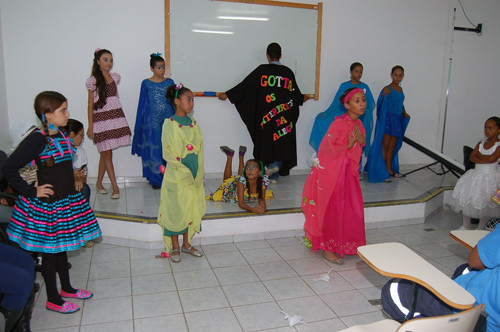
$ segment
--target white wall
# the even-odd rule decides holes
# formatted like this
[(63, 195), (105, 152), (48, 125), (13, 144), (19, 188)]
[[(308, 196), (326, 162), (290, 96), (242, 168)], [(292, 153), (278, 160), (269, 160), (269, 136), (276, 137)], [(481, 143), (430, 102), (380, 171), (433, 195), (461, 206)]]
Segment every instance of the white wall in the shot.
[[(6, 92), (10, 126), (25, 119), (35, 120), (32, 104), (35, 96), (39, 91), (53, 89), (59, 91), (68, 97), (71, 115), (86, 124), (87, 93), (84, 84), (90, 73), (93, 50), (98, 47), (111, 49), (115, 62), (114, 70), (122, 75), (122, 82), (118, 89), (129, 124), (133, 128), (141, 80), (150, 76), (148, 60), (150, 52), (163, 51), (164, 39), (163, 0), (90, 0), (86, 1), (66, 0), (0, 0), (1, 25), (5, 66)], [(329, 106), (339, 84), (349, 78), (349, 65), (356, 60), (362, 62), (365, 69), (363, 79), (371, 88), (376, 98), (384, 85), (390, 83), (390, 68), (398, 63), (405, 67), (403, 86), (406, 96), (406, 108), (412, 118), (407, 134), (428, 146), (439, 149), (448, 70), (448, 61), (453, 7), (459, 7), (457, 0), (353, 0), (349, 1), (325, 0), (323, 4), (323, 26), (320, 100), (308, 101), (302, 108), (297, 130), (299, 160), (297, 170), (306, 169), (311, 149), (307, 144), (314, 117)], [(496, 0), (485, 0), (478, 3), (468, 0), (462, 0), (471, 19), (484, 24), (484, 33), (481, 37), (469, 32), (455, 32), (454, 58), (445, 153), (461, 161), (461, 145), (475, 143), (481, 136), (484, 119), (498, 111), (494, 98), (500, 82), (500, 68), (497, 63), (500, 53), (500, 24), (495, 17), (500, 11), (500, 3)], [(194, 115), (202, 126), (205, 148), (205, 172), (220, 173), (225, 160), (217, 147), (221, 145), (237, 146), (243, 143), (251, 148), (251, 140), (233, 105), (210, 98), (196, 98)], [(115, 168), (119, 176), (141, 176), (141, 160), (131, 155), (128, 147), (115, 151)], [(400, 155), (401, 164), (423, 163), (428, 159), (410, 147), (404, 147)], [(85, 146), (91, 163), (97, 166), (98, 154), (91, 142), (86, 141)], [(462, 26), (466, 24), (462, 13), (457, 11), (457, 25)], [(90, 176), (95, 176), (97, 167), (90, 167)], [(173, 77), (176, 82), (180, 81), (189, 86), (181, 77)], [(292, 1), (297, 2), (317, 3), (309, 0)], [(267, 45), (262, 45), (263, 55)]]
[[(7, 101), (6, 86), (5, 75), (4, 56), (3, 37), (2, 29), (0, 29), (0, 149), (8, 153), (10, 144), (9, 143), (9, 118), (7, 106)], [(0, 11), (0, 28), (1, 26), (1, 8)]]
[[(467, 11), (467, 15), (475, 24), (483, 22), (483, 35), (479, 36), (472, 32), (455, 31), (451, 75), (450, 92), (445, 139), (445, 154), (462, 157), (462, 145), (468, 145), (474, 147), (484, 136), (484, 123), (490, 116), (500, 116), (500, 106), (498, 100), (500, 92), (500, 22), (498, 18), (500, 11), (500, 1), (496, 0), (477, 1), (467, 0), (462, 2)], [(456, 0), (451, 2), (450, 13), (452, 12), (453, 6), (457, 7), (457, 13), (456, 26), (463, 27), (470, 27)]]

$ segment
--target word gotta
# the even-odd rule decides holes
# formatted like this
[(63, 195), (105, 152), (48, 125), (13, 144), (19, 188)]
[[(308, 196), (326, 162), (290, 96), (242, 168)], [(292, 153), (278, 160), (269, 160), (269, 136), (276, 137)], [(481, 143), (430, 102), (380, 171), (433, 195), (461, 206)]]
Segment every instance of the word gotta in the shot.
[[(271, 75), (267, 76), (268, 75), (262, 75), (261, 78), (261, 82), (260, 82), (262, 87), (268, 87), (266, 86), (272, 87), (277, 86), (275, 87), (280, 87), (290, 90), (288, 91), (293, 91), (293, 87), (292, 80), (288, 78), (280, 76)], [(283, 82), (283, 87), (282, 85)]]

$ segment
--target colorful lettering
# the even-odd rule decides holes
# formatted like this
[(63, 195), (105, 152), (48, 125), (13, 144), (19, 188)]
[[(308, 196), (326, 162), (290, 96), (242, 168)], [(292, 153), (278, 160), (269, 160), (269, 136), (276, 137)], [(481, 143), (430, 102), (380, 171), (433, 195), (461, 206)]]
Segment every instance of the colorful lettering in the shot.
[[(275, 141), (280, 138), (291, 132), (293, 128), (293, 124), (291, 121), (290, 124), (287, 126), (278, 130), (277, 132), (273, 133), (273, 140)], [(284, 117), (281, 117), (281, 120), (277, 119), (276, 120), (277, 124), (279, 121), (282, 125), (283, 124), (282, 121), (285, 121), (285, 123), (287, 123)]]
[(267, 75), (263, 75), (261, 78), (261, 86), (263, 86), (263, 87), (267, 86)]
[(266, 102), (269, 103), (273, 101), (275, 101), (276, 98), (274, 93), (271, 94), (266, 96)]
[(285, 77), (283, 77), (284, 82), (285, 80), (284, 88), (287, 88), (288, 82), (291, 80)]
[(293, 91), (292, 82), (292, 80), (288, 78), (280, 76), (268, 75), (270, 76), (264, 75), (261, 76), (261, 81), (260, 83), (262, 87), (268, 87), (266, 86), (272, 87), (277, 86), (275, 87), (280, 87)]
[(285, 124), (288, 123), (284, 117), (282, 115), (280, 122), (281, 124)]
[(277, 82), (277, 87), (281, 87), (281, 81), (283, 77), (279, 76), (276, 76)]
[[(263, 115), (261, 125), (262, 129), (264, 125), (265, 124), (271, 121), (271, 119), (278, 115), (280, 113), (290, 109), (292, 107), (293, 103), (293, 99), (290, 100), (290, 101), (285, 104), (281, 104), (276, 106), (276, 107), (271, 109), (267, 114)], [(282, 124), (288, 123), (286, 121), (281, 123)], [(274, 98), (274, 94), (269, 95)], [(284, 119), (284, 117), (281, 118)], [(278, 126), (280, 125), (279, 123)]]
[(276, 83), (276, 77), (272, 75), (268, 77), (268, 81), (267, 82), (270, 87), (273, 87)]

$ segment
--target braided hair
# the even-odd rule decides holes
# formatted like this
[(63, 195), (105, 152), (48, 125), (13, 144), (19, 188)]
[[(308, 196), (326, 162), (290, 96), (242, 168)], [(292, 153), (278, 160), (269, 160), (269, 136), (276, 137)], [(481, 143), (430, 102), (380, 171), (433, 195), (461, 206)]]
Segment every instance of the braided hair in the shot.
[(108, 54), (113, 55), (110, 51), (106, 49), (101, 49), (95, 52), (94, 51), (94, 56), (92, 70), (91, 74), (96, 80), (96, 88), (98, 92), (99, 97), (94, 106), (97, 108), (101, 108), (105, 105), (106, 101), (106, 82), (103, 74), (98, 63), (103, 54)]
[[(260, 200), (264, 198), (262, 189), (263, 185), (263, 171), (262, 166), (263, 168), (262, 162), (255, 159), (250, 159), (246, 161), (245, 169), (249, 162), (253, 162), (257, 164), (259, 168), (259, 175), (257, 178), (257, 184), (256, 186), (258, 195), (258, 199)], [(246, 172), (244, 172), (244, 176), (246, 180), (246, 188), (248, 191), (249, 196), (250, 194), (250, 190), (248, 176), (247, 178)]]
[[(45, 115), (48, 113), (52, 113), (68, 100), (63, 95), (58, 92), (54, 91), (45, 91), (38, 94), (35, 99), (34, 104), (35, 113), (42, 123), (45, 134), (46, 143), (47, 147), (51, 148), (49, 141), (49, 134), (48, 121)], [(54, 158), (52, 157), (46, 161), (46, 166), (52, 166), (54, 163)]]

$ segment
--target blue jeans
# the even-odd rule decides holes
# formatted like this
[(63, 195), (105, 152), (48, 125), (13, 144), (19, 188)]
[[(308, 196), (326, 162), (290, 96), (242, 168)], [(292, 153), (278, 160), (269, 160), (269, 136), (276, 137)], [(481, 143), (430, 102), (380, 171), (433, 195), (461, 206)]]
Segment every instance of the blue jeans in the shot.
[[(269, 169), (274, 168), (276, 167), (281, 168), (282, 164), (282, 162), (280, 161), (275, 161), (273, 162), (268, 164), (265, 166)], [(277, 172), (268, 177), (271, 180), (278, 180), (279, 176), (279, 172)]]

